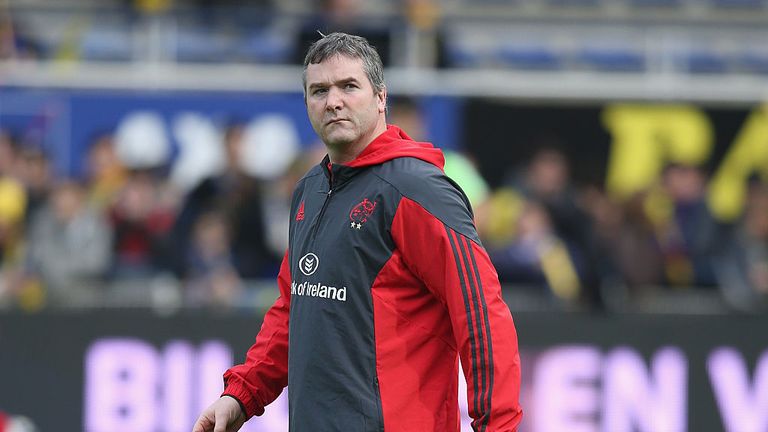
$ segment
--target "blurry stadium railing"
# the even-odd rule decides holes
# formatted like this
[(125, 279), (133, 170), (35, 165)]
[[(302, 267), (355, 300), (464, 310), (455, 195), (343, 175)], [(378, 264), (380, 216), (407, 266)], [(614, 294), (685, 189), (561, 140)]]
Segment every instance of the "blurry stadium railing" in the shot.
[[(698, 76), (685, 76), (678, 74), (615, 74), (588, 72), (556, 71), (549, 72), (482, 70), (416, 70), (400, 68), (392, 68), (387, 71), (388, 86), (399, 94), (467, 96), (560, 100), (633, 100), (752, 103), (768, 100), (768, 78), (748, 75)], [(262, 92), (301, 92), (301, 71), (300, 67), (284, 66), (146, 64), (116, 64), (96, 63), (63, 65), (55, 62), (0, 62), (0, 85), (14, 87), (108, 89), (255, 91)]]
[[(426, 30), (411, 26), (396, 1), (365, 2), (365, 22), (374, 19), (390, 23), (392, 66), (388, 74), (389, 87), (401, 93), (548, 99), (627, 100), (680, 100), (710, 102), (758, 102), (768, 97), (768, 6), (758, 1), (724, 7), (718, 1), (696, 2), (674, 1), (587, 1), (521, 0), (512, 2), (453, 0), (442, 1), (438, 24)], [(10, 11), (19, 35), (29, 34), (36, 38), (38, 59), (0, 59), (0, 85), (28, 87), (176, 89), (283, 92), (300, 91), (300, 68), (290, 65), (297, 49), (295, 34), (311, 15), (308, 1), (279, 2), (272, 11), (222, 7), (207, 15), (181, 1), (178, 8), (161, 15), (145, 16), (113, 2), (54, 1), (11, 2)], [(446, 68), (434, 69), (428, 59), (436, 59), (436, 51), (442, 52)]]

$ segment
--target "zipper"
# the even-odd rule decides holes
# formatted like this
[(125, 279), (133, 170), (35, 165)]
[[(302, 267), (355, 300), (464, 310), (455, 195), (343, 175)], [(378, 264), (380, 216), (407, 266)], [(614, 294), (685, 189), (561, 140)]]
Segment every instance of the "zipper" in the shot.
[(328, 206), (333, 190), (333, 179), (332, 164), (330, 161), (327, 166), (329, 174), (329, 189), (327, 193), (323, 204), (317, 218), (317, 221), (311, 233), (310, 244), (314, 247), (317, 232), (322, 221), (325, 212)]
[(381, 397), (380, 387), (377, 372), (375, 372), (374, 382), (376, 394), (377, 414), (379, 422), (378, 426), (380, 432), (384, 432), (384, 424), (382, 404)]
[(325, 212), (331, 197), (333, 190), (330, 188), (326, 195), (325, 200), (318, 215), (316, 223), (311, 234), (311, 243), (314, 247), (314, 244), (317, 232), (322, 221), (323, 216)]

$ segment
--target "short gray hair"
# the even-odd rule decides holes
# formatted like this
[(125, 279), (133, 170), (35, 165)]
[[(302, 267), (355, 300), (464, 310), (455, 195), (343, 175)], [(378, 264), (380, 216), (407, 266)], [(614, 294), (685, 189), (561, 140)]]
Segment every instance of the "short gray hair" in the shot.
[(350, 58), (362, 60), (364, 70), (376, 94), (385, 89), (382, 60), (376, 50), (364, 37), (338, 32), (334, 32), (322, 37), (311, 45), (304, 59), (302, 78), (304, 91), (306, 94), (306, 72), (309, 64), (317, 64), (336, 55), (342, 55)]

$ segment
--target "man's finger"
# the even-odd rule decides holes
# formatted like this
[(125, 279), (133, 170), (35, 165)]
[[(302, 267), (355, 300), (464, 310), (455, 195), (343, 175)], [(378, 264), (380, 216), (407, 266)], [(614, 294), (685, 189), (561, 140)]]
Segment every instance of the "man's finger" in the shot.
[(226, 431), (227, 425), (227, 421), (222, 414), (215, 417), (215, 425), (213, 431), (214, 432), (228, 432)]
[(201, 415), (198, 419), (193, 427), (192, 432), (205, 432), (210, 431), (211, 423), (209, 419), (203, 415)]

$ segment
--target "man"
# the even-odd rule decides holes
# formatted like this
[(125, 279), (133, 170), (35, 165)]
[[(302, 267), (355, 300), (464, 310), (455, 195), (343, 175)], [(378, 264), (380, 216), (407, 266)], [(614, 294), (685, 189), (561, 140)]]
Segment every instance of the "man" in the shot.
[(265, 316), (261, 330), (244, 363), (226, 371), (224, 395), (202, 413), (192, 431), (236, 431), (250, 416), (257, 415), (288, 385), (291, 431), (459, 431), (460, 423), (457, 400), (459, 356), (468, 384), (469, 411), (476, 431), (515, 431), (522, 415), (518, 400), (520, 373), (516, 333), (509, 310), (502, 300), (497, 275), (478, 240), (467, 198), (442, 171), (443, 154), (430, 144), (412, 141), (400, 128), (385, 123), (386, 92), (380, 58), (364, 38), (336, 32), (317, 41), (309, 50), (304, 63), (305, 100), (310, 121), (327, 148), (328, 156), (299, 182), (293, 196), (289, 246), (278, 277), (280, 297)]

